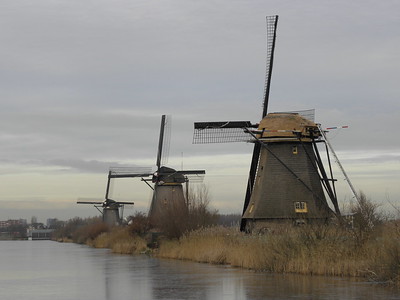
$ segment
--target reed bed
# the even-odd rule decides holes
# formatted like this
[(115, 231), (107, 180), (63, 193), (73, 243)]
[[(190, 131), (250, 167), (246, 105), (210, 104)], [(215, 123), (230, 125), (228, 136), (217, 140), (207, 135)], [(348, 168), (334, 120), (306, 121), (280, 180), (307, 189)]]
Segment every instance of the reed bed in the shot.
[(147, 245), (145, 240), (139, 236), (131, 233), (127, 227), (115, 227), (108, 231), (102, 233), (92, 240), (88, 239), (86, 243), (90, 246), (97, 248), (106, 248), (111, 249), (113, 253), (126, 254), (138, 254), (143, 252), (147, 250)]
[(381, 228), (375, 235), (371, 235), (368, 239), (360, 241), (353, 232), (332, 226), (306, 226), (298, 227), (286, 226), (278, 227), (263, 235), (247, 235), (230, 228), (216, 227), (200, 229), (189, 233), (177, 240), (166, 240), (161, 242), (157, 257), (179, 259), (218, 264), (228, 264), (234, 266), (262, 271), (316, 275), (364, 277), (377, 281), (390, 282), (400, 286), (399, 276), (400, 272), (400, 252), (399, 237), (392, 225), (388, 224)]

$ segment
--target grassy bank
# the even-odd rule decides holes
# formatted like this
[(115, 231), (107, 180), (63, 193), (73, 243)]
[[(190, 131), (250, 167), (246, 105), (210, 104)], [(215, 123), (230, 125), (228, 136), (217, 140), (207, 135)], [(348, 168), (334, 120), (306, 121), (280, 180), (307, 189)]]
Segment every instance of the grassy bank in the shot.
[(71, 242), (79, 244), (85, 244), (95, 248), (107, 248), (112, 250), (112, 252), (122, 254), (138, 254), (147, 251), (147, 243), (143, 237), (143, 228), (135, 223), (130, 226), (118, 226), (110, 228), (98, 218), (88, 219), (81, 219), (77, 218), (71, 220), (62, 228), (54, 232), (53, 239), (60, 242)]
[(277, 227), (264, 235), (246, 235), (233, 229), (216, 227), (194, 231), (177, 240), (166, 240), (161, 243), (157, 253), (158, 257), (179, 259), (218, 264), (228, 264), (234, 266), (263, 271), (282, 273), (292, 273), (312, 275), (322, 275), (364, 277), (376, 281), (385, 282), (400, 286), (400, 251), (398, 226), (394, 223), (388, 223), (374, 230), (368, 238), (361, 239), (354, 232), (331, 226), (309, 226), (297, 227), (287, 226)]
[(149, 239), (141, 227), (131, 226), (109, 228), (102, 223), (95, 223), (78, 227), (70, 236), (71, 241), (99, 248), (110, 248), (114, 253), (129, 254), (149, 253), (157, 257), (177, 259), (216, 264), (227, 264), (238, 267), (262, 271), (281, 273), (293, 273), (309, 275), (319, 275), (361, 277), (374, 281), (387, 283), (396, 286), (400, 286), (400, 222), (386, 222), (368, 231), (359, 231), (344, 229), (340, 226), (310, 225), (295, 227), (288, 225), (276, 225), (263, 235), (250, 235), (239, 232), (236, 228), (216, 226), (195, 230), (188, 233), (177, 239), (160, 238), (158, 242), (158, 248), (148, 248)]
[(137, 235), (132, 234), (128, 227), (113, 227), (110, 231), (102, 233), (95, 238), (87, 240), (86, 243), (88, 245), (97, 248), (106, 248), (111, 249), (113, 253), (126, 254), (139, 254), (148, 251), (147, 244), (145, 239)]
[[(281, 273), (293, 273), (309, 275), (318, 275), (359, 277), (400, 287), (400, 220), (390, 221), (377, 213), (377, 205), (368, 200), (363, 193), (355, 206), (351, 208), (352, 215), (351, 222), (347, 224), (348, 220), (340, 219), (340, 224), (294, 226), (290, 224), (269, 224), (267, 230), (261, 234), (246, 234), (239, 232), (237, 227), (214, 226), (217, 214), (207, 209), (207, 197), (204, 191), (196, 199), (192, 198), (188, 215), (183, 218), (181, 214), (173, 211), (167, 211), (165, 217), (154, 225), (144, 214), (138, 213), (131, 220), (130, 225), (109, 228), (97, 218), (84, 220), (77, 218), (71, 220), (55, 233), (56, 240), (71, 240), (76, 243), (84, 243), (93, 247), (112, 249), (114, 253), (133, 254), (146, 252), (161, 258), (170, 258), (217, 264), (227, 264), (238, 267), (262, 271)], [(155, 241), (151, 239), (151, 231), (162, 231), (155, 228), (162, 228), (163, 234)]]

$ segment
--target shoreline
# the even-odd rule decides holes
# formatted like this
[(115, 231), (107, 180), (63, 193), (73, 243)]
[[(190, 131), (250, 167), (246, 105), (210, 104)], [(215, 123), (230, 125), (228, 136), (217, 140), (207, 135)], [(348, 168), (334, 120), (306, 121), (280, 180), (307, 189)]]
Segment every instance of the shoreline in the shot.
[[(399, 242), (400, 232), (397, 227), (397, 223), (388, 223), (369, 235), (361, 237), (350, 231), (346, 231), (336, 226), (305, 226), (299, 227), (287, 226), (278, 226), (269, 233), (261, 235), (247, 235), (234, 228), (217, 226), (200, 229), (188, 233), (177, 239), (168, 239), (160, 237), (157, 248), (148, 247), (149, 241), (144, 235), (133, 234), (128, 227), (116, 227), (80, 242), (95, 248), (108, 248), (114, 253), (131, 255), (146, 254), (159, 258), (176, 259), (204, 263), (224, 265), (258, 271), (284, 274), (288, 273), (306, 275), (315, 275), (358, 278), (381, 283), (395, 287), (400, 287), (400, 246)], [(62, 239), (62, 242), (77, 242), (72, 239)]]

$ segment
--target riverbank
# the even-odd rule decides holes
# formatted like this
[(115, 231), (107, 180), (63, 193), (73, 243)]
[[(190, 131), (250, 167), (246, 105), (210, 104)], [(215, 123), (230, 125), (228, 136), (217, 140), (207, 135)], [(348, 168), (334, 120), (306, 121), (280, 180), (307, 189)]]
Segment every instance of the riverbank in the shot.
[[(396, 222), (387, 222), (365, 234), (346, 229), (339, 226), (315, 225), (309, 225), (297, 227), (286, 225), (277, 225), (262, 235), (250, 235), (239, 232), (236, 228), (217, 226), (192, 231), (177, 239), (168, 239), (160, 237), (156, 248), (149, 248), (149, 235), (134, 233), (130, 227), (117, 227), (107, 230), (99, 225), (92, 225), (85, 230), (81, 229), (80, 242), (96, 248), (110, 248), (114, 253), (127, 254), (135, 254), (146, 253), (161, 258), (168, 258), (215, 264), (227, 264), (232, 266), (261, 271), (280, 273), (291, 273), (309, 275), (320, 275), (350, 277), (361, 277), (373, 281), (400, 287), (400, 224)], [(82, 232), (88, 233), (82, 236)]]
[(398, 270), (389, 278), (384, 278), (383, 271), (398, 268), (398, 261), (391, 251), (399, 252), (399, 246), (387, 236), (383, 239), (358, 242), (349, 234), (335, 227), (317, 226), (290, 227), (284, 226), (266, 234), (260, 235), (247, 235), (230, 228), (215, 227), (192, 232), (178, 240), (162, 242), (156, 256), (167, 258), (183, 259), (216, 264), (224, 264), (261, 271), (280, 273), (293, 273), (309, 275), (348, 276), (355, 277), (366, 277), (370, 279), (398, 281)]
[(113, 253), (124, 254), (141, 254), (150, 252), (150, 250), (147, 246), (146, 240), (137, 233), (133, 233), (131, 227), (121, 226), (109, 228), (103, 223), (94, 223), (79, 228), (69, 236), (55, 234), (54, 240), (63, 243), (71, 243), (84, 244), (94, 248), (105, 248), (110, 249)]

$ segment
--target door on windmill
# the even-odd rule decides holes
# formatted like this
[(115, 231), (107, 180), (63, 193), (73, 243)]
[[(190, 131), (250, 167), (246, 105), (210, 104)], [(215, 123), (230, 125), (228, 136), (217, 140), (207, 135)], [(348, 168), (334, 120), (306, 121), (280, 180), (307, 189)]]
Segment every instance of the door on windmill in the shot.
[(302, 202), (298, 201), (299, 202), (294, 202), (294, 204), (295, 212), (298, 213), (303, 214), (308, 213), (307, 204), (306, 202)]

